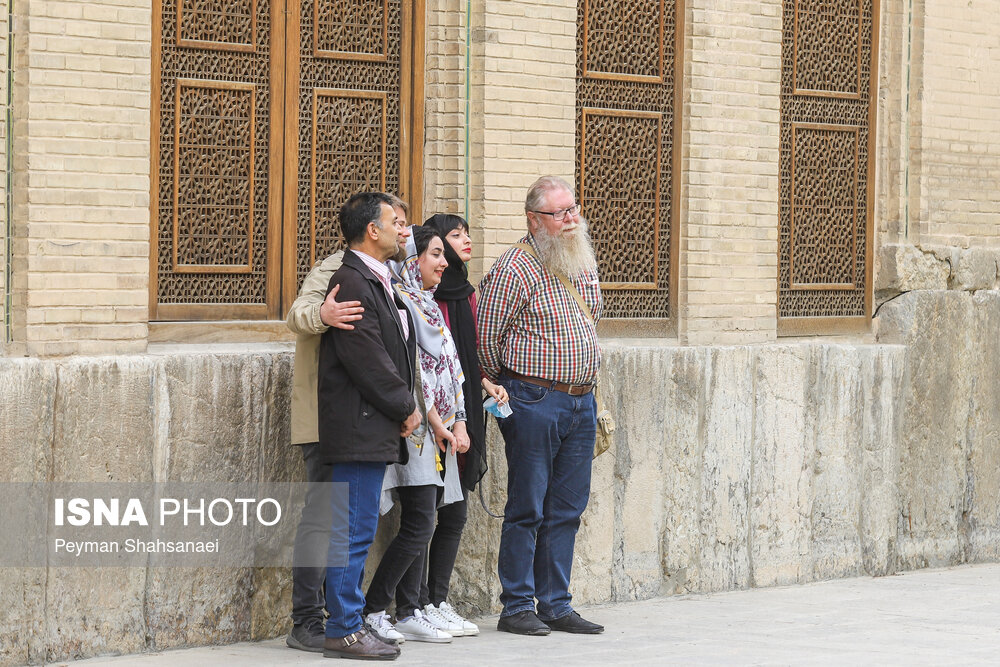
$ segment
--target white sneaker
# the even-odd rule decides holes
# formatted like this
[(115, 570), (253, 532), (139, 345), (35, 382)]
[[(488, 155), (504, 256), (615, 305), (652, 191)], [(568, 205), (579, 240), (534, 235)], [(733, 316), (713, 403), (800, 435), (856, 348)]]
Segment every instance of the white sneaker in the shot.
[(432, 624), (420, 609), (416, 609), (411, 617), (398, 620), (394, 627), (405, 639), (415, 641), (437, 643), (448, 643), (452, 641), (452, 636), (448, 633)]
[(475, 636), (479, 634), (479, 629), (477, 625), (469, 621), (457, 613), (451, 605), (447, 601), (443, 601), (437, 609), (438, 613), (452, 622), (460, 626), (463, 632), (463, 636)]
[(444, 614), (441, 609), (436, 607), (432, 604), (428, 604), (423, 609), (424, 617), (438, 628), (446, 632), (454, 637), (459, 637), (465, 635), (461, 624), (456, 622)]
[(376, 635), (382, 639), (396, 642), (398, 644), (404, 643), (405, 639), (403, 635), (397, 631), (391, 622), (388, 614), (384, 610), (371, 613), (365, 617), (365, 621)]

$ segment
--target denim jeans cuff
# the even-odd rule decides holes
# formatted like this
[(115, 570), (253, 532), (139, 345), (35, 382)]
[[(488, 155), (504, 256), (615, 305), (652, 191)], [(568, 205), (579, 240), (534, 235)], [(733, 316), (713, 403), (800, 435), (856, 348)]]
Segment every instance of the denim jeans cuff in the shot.
[(560, 608), (557, 612), (551, 615), (544, 615), (540, 612), (538, 613), (539, 619), (545, 622), (553, 621), (565, 617), (573, 612), (572, 606), (567, 605), (563, 608)]
[(527, 611), (536, 611), (533, 605), (523, 607), (510, 610), (505, 609), (501, 614), (501, 617), (507, 617)]
[[(363, 626), (364, 625), (359, 623), (357, 626), (352, 629), (348, 630), (345, 633), (342, 628), (332, 629), (328, 625), (325, 631), (325, 636), (327, 637), (338, 638), (345, 637), (353, 633), (360, 631)], [(331, 634), (331, 632), (336, 633), (342, 633), (340, 634)]]

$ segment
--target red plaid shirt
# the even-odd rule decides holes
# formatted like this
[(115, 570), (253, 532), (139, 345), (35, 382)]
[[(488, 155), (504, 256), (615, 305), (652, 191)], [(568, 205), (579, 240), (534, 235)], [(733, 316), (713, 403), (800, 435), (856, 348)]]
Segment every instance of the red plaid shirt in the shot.
[[(503, 368), (522, 374), (570, 384), (586, 384), (595, 382), (600, 364), (600, 351), (595, 328), (560, 281), (535, 258), (519, 248), (510, 248), (502, 254), (481, 282), (478, 309), (479, 339), (479, 358), (484, 375), (497, 382)], [(597, 271), (588, 271), (572, 281), (590, 308), (595, 320), (599, 320), (603, 307)], [(530, 243), (537, 250), (537, 246), (530, 234), (520, 241)]]

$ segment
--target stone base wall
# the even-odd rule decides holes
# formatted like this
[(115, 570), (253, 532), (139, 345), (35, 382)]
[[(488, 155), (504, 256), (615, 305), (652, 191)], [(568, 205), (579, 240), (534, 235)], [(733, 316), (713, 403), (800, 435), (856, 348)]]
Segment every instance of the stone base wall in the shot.
[[(613, 403), (619, 428), (612, 452), (595, 460), (591, 499), (578, 540), (573, 587), (575, 602), (624, 601), (674, 593), (705, 592), (804, 582), (825, 578), (893, 572), (895, 568), (897, 442), (899, 427), (896, 392), (902, 372), (903, 350), (898, 346), (812, 344), (726, 347), (607, 346), (601, 384), (606, 403)], [(499, 588), (495, 571), (500, 521), (487, 517), (474, 499), (453, 585), (454, 598), (471, 606), (473, 612), (496, 613)], [(499, 514), (503, 510), (506, 468), (500, 446), (494, 446), (483, 499)]]
[[(1000, 363), (992, 353), (1000, 323), (1000, 292), (913, 291), (883, 305), (876, 344), (816, 342), (739, 346), (682, 347), (646, 341), (607, 340), (602, 387), (620, 425), (612, 452), (595, 461), (592, 494), (577, 543), (573, 590), (576, 604), (796, 583), (835, 577), (888, 574), (904, 569), (1000, 559)], [(0, 359), (0, 454), (5, 462), (0, 481), (279, 481), (304, 479), (299, 454), (287, 444), (292, 351), (273, 345), (249, 349), (175, 349), (157, 354), (64, 360)], [(290, 574), (285, 569), (3, 568), (0, 582), (0, 664), (20, 664), (271, 637), (289, 630)], [(453, 585), (453, 600), (472, 615), (497, 612), (496, 556), (501, 522), (488, 516), (474, 495)], [(490, 469), (483, 486), (483, 502), (495, 512), (502, 512), (506, 474), (501, 441), (491, 425)], [(384, 548), (395, 520), (389, 515), (372, 558)]]
[[(304, 480), (301, 458), (289, 445), (290, 351), (266, 350), (249, 354), (201, 353), (83, 358), (58, 362), (29, 359), (0, 359), (0, 458), (6, 462), (0, 471), (0, 482), (284, 481)], [(273, 636), (287, 630), (291, 572), (275, 568), (32, 568), (0, 568), (0, 665), (33, 664), (105, 654), (131, 653), (190, 645), (221, 644)]]
[(996, 354), (1000, 326), (1000, 292), (993, 290), (974, 291), (911, 291), (884, 305), (880, 312), (880, 339), (906, 345), (901, 402), (903, 428), (897, 448), (900, 463), (897, 567), (903, 569), (1000, 560), (1000, 357)]

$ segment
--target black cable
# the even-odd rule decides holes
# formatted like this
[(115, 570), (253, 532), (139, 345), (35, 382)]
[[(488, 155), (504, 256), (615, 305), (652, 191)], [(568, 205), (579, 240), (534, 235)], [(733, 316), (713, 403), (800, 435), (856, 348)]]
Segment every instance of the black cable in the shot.
[(888, 299), (880, 304), (875, 310), (872, 315), (873, 320), (877, 315), (882, 306), (894, 300), (899, 297), (909, 293), (909, 292), (913, 290), (906, 290)]
[[(487, 514), (492, 517), (498, 519), (503, 519), (505, 515), (503, 514), (494, 514), (488, 507), (485, 502), (482, 491), (483, 487), (483, 481), (485, 478), (485, 472), (484, 477), (479, 480), (477, 487), (479, 499), (482, 507)], [(491, 413), (487, 412), (485, 416), (484, 423), (488, 426), (489, 417)], [(487, 472), (490, 470), (487, 467)]]

